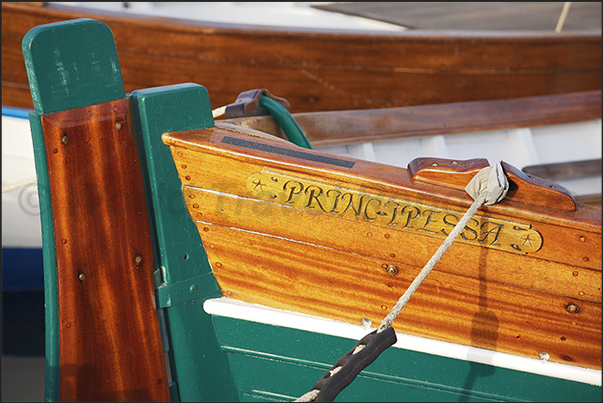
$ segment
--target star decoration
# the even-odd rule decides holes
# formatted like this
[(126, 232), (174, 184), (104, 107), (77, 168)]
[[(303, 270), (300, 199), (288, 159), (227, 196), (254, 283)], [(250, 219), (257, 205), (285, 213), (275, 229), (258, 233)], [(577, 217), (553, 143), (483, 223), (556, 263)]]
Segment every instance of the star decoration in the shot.
[(258, 186), (263, 192), (263, 187), (266, 186), (264, 183), (263, 184), (259, 178), (257, 181), (252, 182), (255, 186), (254, 190), (257, 190)]

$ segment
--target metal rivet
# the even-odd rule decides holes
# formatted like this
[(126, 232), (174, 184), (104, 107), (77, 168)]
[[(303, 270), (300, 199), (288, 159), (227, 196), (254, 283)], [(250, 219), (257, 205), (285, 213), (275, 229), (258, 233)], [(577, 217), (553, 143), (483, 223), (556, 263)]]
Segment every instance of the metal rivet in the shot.
[(381, 305), (381, 309), (383, 310), (387, 310), (387, 306), (385, 305)]
[(396, 255), (393, 253), (391, 253), (390, 256), (391, 258), (395, 258)]
[(566, 310), (570, 313), (579, 313), (580, 309), (577, 305), (573, 304), (569, 304), (566, 306)]
[(437, 167), (438, 165), (439, 167), (439, 164), (435, 162), (430, 164), (432, 165), (431, 166)]
[(511, 244), (511, 247), (519, 251), (521, 251), (521, 250), (517, 244)]
[(198, 288), (196, 284), (192, 284), (189, 288), (189, 292), (192, 294), (195, 294), (198, 290)]
[(556, 189), (556, 186), (554, 185), (550, 185), (549, 187), (554, 190)]
[(186, 176), (185, 179), (187, 180), (191, 180), (191, 177), (190, 176)]
[(390, 234), (386, 234), (384, 235), (386, 239), (389, 239), (390, 238)]
[(458, 162), (456, 161), (452, 161), (453, 166), (454, 165), (458, 165)]
[(69, 141), (68, 136), (64, 134), (61, 139), (61, 142), (66, 145)]
[(582, 291), (578, 291), (580, 292), (578, 293), (580, 296), (584, 296), (586, 294)]
[(181, 166), (182, 169), (187, 169), (187, 165), (183, 164)]
[(277, 196), (273, 194), (269, 197), (271, 197), (273, 199), (277, 198)]
[(370, 327), (372, 325), (372, 321), (371, 320), (367, 318), (363, 318), (361, 321), (361, 325), (364, 327)]
[(560, 337), (561, 342), (562, 341), (566, 341), (566, 337), (565, 336), (561, 336), (563, 337)]
[(589, 258), (587, 257), (583, 257), (583, 261), (586, 262), (590, 261), (589, 260)]
[(396, 275), (398, 272), (398, 268), (396, 266), (392, 265), (388, 265), (387, 269), (386, 270), (388, 274), (392, 275)]
[(119, 131), (120, 130), (122, 129), (122, 123), (118, 121), (118, 122), (115, 123), (115, 129)]
[(542, 353), (539, 353), (539, 358), (544, 361), (548, 361), (550, 357), (548, 353), (544, 352), (540, 352)]
[(275, 177), (271, 177), (271, 180), (275, 182), (278, 182), (278, 179)]
[(136, 265), (137, 266), (138, 266), (142, 263), (142, 259), (143, 260), (141, 255), (136, 255), (135, 259), (134, 260), (134, 261)]
[(193, 208), (196, 208), (194, 209), (199, 208), (199, 204), (195, 203), (194, 205), (193, 203)]
[(82, 282), (86, 280), (86, 277), (84, 273), (82, 272), (80, 272), (78, 276), (78, 279)]
[(579, 272), (577, 271), (575, 271), (571, 274), (574, 276), (578, 276), (579, 274)]
[(580, 236), (580, 238), (579, 238), (581, 242), (585, 242), (586, 238), (584, 236)]
[(222, 264), (219, 262), (217, 262), (216, 265), (218, 267), (222, 267)]

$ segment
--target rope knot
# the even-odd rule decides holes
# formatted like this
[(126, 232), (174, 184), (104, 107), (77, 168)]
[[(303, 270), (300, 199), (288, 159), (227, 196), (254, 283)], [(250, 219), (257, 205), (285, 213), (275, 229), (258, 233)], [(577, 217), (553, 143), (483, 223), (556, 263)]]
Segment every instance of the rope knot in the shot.
[(509, 183), (500, 162), (498, 162), (493, 166), (485, 167), (476, 174), (465, 188), (465, 191), (476, 201), (478, 197), (482, 197), (486, 206), (494, 204), (502, 200), (506, 195), (509, 188)]

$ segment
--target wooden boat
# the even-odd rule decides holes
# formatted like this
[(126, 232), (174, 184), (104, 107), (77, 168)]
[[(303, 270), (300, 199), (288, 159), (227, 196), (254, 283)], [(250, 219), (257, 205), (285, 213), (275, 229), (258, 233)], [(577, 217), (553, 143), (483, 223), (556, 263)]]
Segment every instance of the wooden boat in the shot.
[[(560, 183), (582, 202), (601, 204), (601, 90), (585, 92), (501, 100), (479, 101), (366, 110), (297, 113), (292, 116), (303, 131), (314, 149), (334, 154), (402, 167), (406, 167), (416, 155), (455, 159), (465, 159), (480, 156), (492, 161), (505, 160), (525, 172)], [(250, 116), (218, 120), (217, 124), (230, 124), (264, 132), (287, 139), (286, 135), (274, 118), (269, 114), (262, 116)]]
[(3, 32), (2, 105), (32, 109), (25, 70), (20, 54), (21, 41), (26, 32), (37, 25), (77, 18), (93, 18), (107, 23), (115, 34), (126, 93), (141, 88), (185, 82), (204, 82), (212, 95), (212, 107), (217, 108), (230, 103), (242, 89), (266, 88), (291, 102), (297, 112), (379, 108), (545, 95), (601, 89), (601, 31), (570, 31), (559, 33), (552, 31), (456, 31), (411, 29), (400, 32), (261, 27), (178, 19), (168, 19), (122, 11), (114, 12), (41, 3), (2, 3)]
[[(214, 125), (207, 89), (197, 84), (183, 84), (124, 92), (111, 31), (99, 21), (77, 20), (37, 27), (26, 35), (23, 48), (36, 110), (30, 114), (40, 195), (44, 248), (47, 321), (46, 400), (287, 400), (303, 395), (359, 337), (380, 320), (472, 200), (462, 188), (487, 161), (480, 159), (467, 161), (426, 158), (414, 160), (407, 169), (304, 149), (254, 130)], [(511, 185), (504, 201), (481, 209), (394, 323), (400, 344), (387, 350), (340, 395), (349, 400), (450, 400), (467, 399), (598, 400), (601, 392), (601, 208), (580, 204), (562, 187), (503, 164)], [(64, 72), (47, 58), (60, 53), (62, 64), (78, 67), (79, 80), (61, 80)]]

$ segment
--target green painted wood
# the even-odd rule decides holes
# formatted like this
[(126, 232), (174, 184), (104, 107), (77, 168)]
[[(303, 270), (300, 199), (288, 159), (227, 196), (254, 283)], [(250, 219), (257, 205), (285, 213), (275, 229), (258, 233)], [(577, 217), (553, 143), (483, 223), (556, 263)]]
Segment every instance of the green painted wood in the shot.
[[(35, 110), (29, 117), (33, 141), (39, 201), (43, 248), (45, 304), (45, 351), (46, 357), (45, 380), (45, 401), (59, 401), (60, 360), (59, 347), (58, 296), (54, 231), (48, 172), (41, 119), (42, 114), (94, 104), (106, 100), (121, 98), (125, 96), (112, 35), (108, 27), (102, 23), (90, 20), (84, 25), (80, 19), (35, 27), (26, 34), (22, 42), (22, 49)], [(84, 66), (83, 71), (90, 70), (86, 64), (95, 60), (110, 63), (113, 74), (108, 77), (103, 88), (108, 92), (90, 91), (90, 83), (84, 89), (79, 86), (90, 77), (80, 76), (78, 66)], [(94, 60), (83, 61), (78, 53), (81, 49), (78, 40), (86, 37), (92, 42), (98, 44), (108, 40), (107, 31), (110, 36), (108, 44), (113, 44), (113, 49), (107, 48), (110, 55), (97, 53), (96, 45), (86, 51)], [(52, 59), (56, 63), (48, 63)], [(115, 78), (119, 73), (119, 81)]]
[(41, 122), (44, 115), (60, 111), (85, 107), (125, 98), (125, 94), (114, 41), (111, 31), (106, 24), (88, 19), (78, 19), (35, 27), (26, 34), (22, 42), (22, 49), (35, 109), (30, 115), (41, 215), (45, 285), (46, 364), (45, 385), (45, 401), (60, 401), (60, 362), (57, 262), (53, 217), (44, 135)]
[(31, 112), (29, 116), (34, 152), (42, 234), (44, 286), (45, 322), (45, 392), (44, 397), (46, 401), (59, 401), (60, 362), (59, 337), (58, 291), (54, 227), (50, 194), (50, 189), (41, 118), (37, 112)]
[(92, 19), (76, 19), (57, 23), (41, 25), (30, 30), (23, 38), (22, 48), (35, 111), (41, 115), (125, 98), (125, 93), (120, 68), (112, 32), (106, 24)]
[[(569, 401), (601, 401), (601, 387), (455, 359), (395, 348), (388, 348), (345, 389), (337, 396), (336, 401)], [(309, 391), (312, 386), (357, 341), (310, 332), (217, 316), (212, 316), (221, 348), (226, 352), (237, 383), (239, 398), (243, 401), (292, 400)]]
[(212, 127), (214, 123), (207, 90), (202, 86), (191, 83), (133, 91), (132, 96), (134, 114), (146, 179), (147, 196), (150, 201), (150, 210), (158, 263), (161, 268), (161, 282), (158, 286), (158, 300), (163, 302), (164, 294), (183, 286), (188, 290), (193, 283), (197, 286), (197, 292), (169, 303), (165, 309), (170, 345), (170, 355), (172, 375), (177, 384), (179, 397), (183, 401), (234, 401), (237, 396), (230, 368), (225, 355), (218, 345), (210, 316), (204, 312), (202, 305), (206, 299), (221, 296), (220, 289), (213, 275), (197, 229), (185, 207), (180, 181), (169, 148), (161, 141), (161, 135), (166, 132), (178, 131)]

